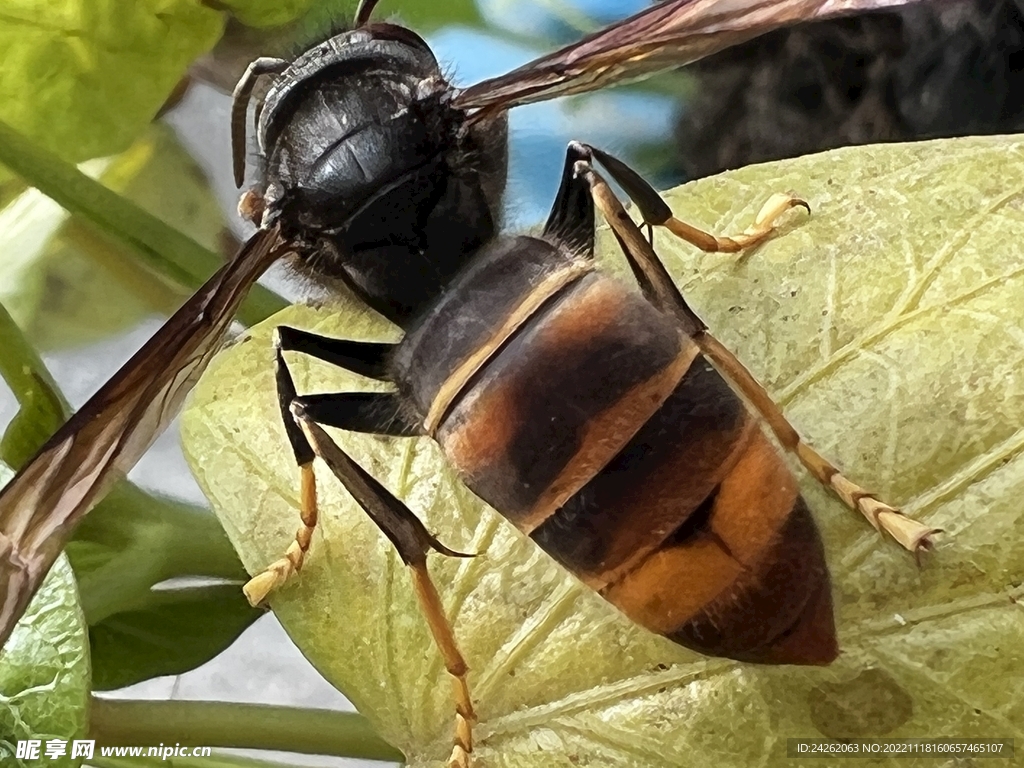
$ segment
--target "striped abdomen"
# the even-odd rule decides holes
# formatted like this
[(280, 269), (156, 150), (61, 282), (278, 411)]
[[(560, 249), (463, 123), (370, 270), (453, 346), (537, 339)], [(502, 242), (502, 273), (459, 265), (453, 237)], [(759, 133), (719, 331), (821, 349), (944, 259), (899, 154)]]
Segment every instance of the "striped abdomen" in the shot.
[(516, 238), (496, 243), (407, 337), (396, 360), (399, 382), (468, 486), (576, 575), (638, 623), (702, 653), (756, 662), (824, 664), (837, 655), (829, 582), (819, 535), (791, 474), (744, 405), (673, 321), (631, 290), (536, 238)]

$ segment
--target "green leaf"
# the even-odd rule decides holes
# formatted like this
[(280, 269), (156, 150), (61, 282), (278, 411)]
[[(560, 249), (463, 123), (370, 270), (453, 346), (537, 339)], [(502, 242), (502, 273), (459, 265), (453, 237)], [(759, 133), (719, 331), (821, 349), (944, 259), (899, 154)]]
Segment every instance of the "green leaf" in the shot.
[[(85, 622), (80, 608), (73, 574), (66, 558), (62, 556), (57, 561), (0, 654), (0, 764), (20, 768), (35, 766), (40, 760), (20, 760), (15, 755), (18, 740), (41, 740), (39, 757), (56, 768), (76, 767), (82, 760), (70, 758), (71, 740), (85, 738), (90, 677), (89, 653)], [(47, 740), (62, 740), (68, 743), (64, 756), (49, 761), (44, 755)], [(0, 483), (6, 483), (13, 474), (0, 464)]]
[[(1024, 342), (1020, 315), (1024, 300), (1024, 139), (996, 137), (850, 149), (742, 170), (690, 184), (666, 195), (678, 217), (719, 234), (744, 230), (770, 193), (789, 190), (807, 198), (815, 214), (788, 213), (777, 238), (746, 255), (702, 254), (659, 231), (655, 244), (694, 308), (778, 398), (795, 424), (822, 453), (837, 460), (849, 475), (947, 533), (944, 544), (921, 565), (804, 476), (801, 485), (822, 529), (832, 571), (842, 656), (828, 668), (764, 667), (700, 657), (632, 625), (481, 504), (456, 481), (428, 440), (393, 440), (336, 432), (340, 444), (410, 506), (449, 548), (484, 554), (468, 561), (433, 556), (430, 565), (471, 670), (469, 679), (480, 720), (475, 730), (479, 761), (486, 766), (705, 766), (787, 765), (786, 738), (853, 735), (899, 737), (1024, 737), (1024, 614), (1019, 608), (1024, 577)], [(301, 575), (272, 598), (273, 608), (298, 647), (414, 765), (437, 765), (450, 751), (452, 705), (441, 661), (416, 608), (407, 574), (393, 549), (325, 471), (320, 484), (321, 520)], [(298, 524), (297, 476), (275, 403), (271, 328), (280, 322), (356, 339), (395, 339), (395, 330), (347, 305), (341, 313), (294, 307), (253, 330), (250, 339), (220, 356), (199, 386), (183, 424), (188, 458), (249, 571), (255, 573), (282, 554)], [(293, 371), (300, 392), (365, 390), (366, 382), (296, 355)], [(610, 237), (601, 232), (604, 263), (626, 275)]]
[[(4, 241), (4, 258), (0, 259), (0, 299), (36, 344), (45, 349), (84, 344), (130, 327), (151, 313), (169, 314), (188, 296), (189, 288), (170, 286), (139, 264), (135, 250), (123, 241), (105, 236), (73, 218), (55, 202), (35, 190), (29, 190), (0, 214), (0, 241)], [(162, 124), (152, 124), (129, 150), (111, 159), (87, 164), (98, 174), (98, 181), (212, 251), (218, 250), (226, 226), (220, 208), (198, 166), (178, 143), (172, 131)]]
[(123, 151), (152, 119), (194, 58), (209, 49), (220, 37), (225, 16), (208, 5), (194, 0), (7, 0), (0, 16), (0, 50), (4, 51), (4, 65), (0, 70), (0, 119), (67, 161), (75, 162)]
[(144, 607), (114, 614), (90, 629), (94, 690), (111, 690), (162, 675), (177, 675), (198, 667), (228, 647), (263, 612), (250, 606), (241, 591), (239, 583), (161, 589), (153, 593)]
[[(120, 484), (83, 520), (66, 548), (81, 590), (83, 608), (90, 627), (94, 689), (105, 690), (168, 674), (179, 674), (207, 662), (231, 644), (263, 612), (250, 607), (239, 589), (245, 573), (217, 521), (208, 511), (194, 506), (148, 495), (131, 484)], [(203, 578), (205, 585), (181, 581), (185, 577)], [(231, 579), (231, 584), (209, 584), (210, 579)], [(178, 579), (176, 586), (157, 586), (171, 579)]]
[(137, 609), (151, 587), (169, 579), (188, 576), (238, 580), (245, 577), (240, 563), (215, 518), (207, 510), (185, 503), (150, 495), (129, 483), (115, 487), (102, 503), (81, 522), (67, 551), (81, 586), (83, 608), (91, 626), (118, 612)]

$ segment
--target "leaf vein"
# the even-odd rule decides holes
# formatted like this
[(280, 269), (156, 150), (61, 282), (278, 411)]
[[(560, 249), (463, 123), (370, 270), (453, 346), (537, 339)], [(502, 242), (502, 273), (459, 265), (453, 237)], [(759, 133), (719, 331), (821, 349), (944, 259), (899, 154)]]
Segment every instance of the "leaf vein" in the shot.
[(678, 688), (733, 672), (738, 666), (737, 662), (714, 659), (700, 660), (690, 663), (678, 664), (665, 671), (645, 673), (571, 693), (561, 698), (491, 719), (480, 727), (481, 734), (488, 738), (494, 735), (545, 725), (556, 719), (567, 717), (581, 711), (606, 707), (628, 699), (634, 699), (666, 687)]
[(916, 308), (897, 318), (891, 318), (889, 322), (874, 326), (836, 351), (831, 357), (810, 368), (803, 374), (796, 377), (776, 394), (776, 401), (784, 407), (815, 382), (870, 346), (875, 344), (899, 328), (931, 312), (948, 310), (979, 296), (990, 288), (1001, 285), (1024, 274), (1024, 265), (978, 284), (973, 288), (944, 301)]
[(547, 639), (554, 630), (571, 611), (582, 591), (582, 585), (573, 580), (563, 582), (527, 620), (518, 626), (517, 630), (494, 656), (481, 675), (475, 687), (479, 698), (490, 699), (493, 690), (516, 665), (537, 646)]

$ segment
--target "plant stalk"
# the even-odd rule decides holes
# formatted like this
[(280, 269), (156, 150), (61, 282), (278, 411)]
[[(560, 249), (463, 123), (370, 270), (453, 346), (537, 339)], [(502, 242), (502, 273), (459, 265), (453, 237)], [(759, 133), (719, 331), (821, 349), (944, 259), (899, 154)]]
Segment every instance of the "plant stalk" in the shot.
[[(195, 291), (223, 262), (221, 257), (81, 172), (76, 167), (30, 141), (0, 120), (0, 162), (73, 214), (78, 215), (100, 230), (131, 246), (148, 269), (187, 292)], [(287, 302), (270, 290), (258, 285), (252, 288), (238, 313), (239, 318), (245, 325), (253, 325), (287, 306)]]
[(0, 443), (0, 460), (17, 469), (31, 457), (45, 441), (64, 421), (70, 413), (70, 409), (41, 359), (3, 305), (0, 305), (0, 337), (3, 341), (0, 351), (0, 375), (10, 388), (20, 407)]
[(241, 755), (212, 755), (208, 757), (170, 757), (166, 758), (143, 756), (101, 756), (96, 749), (94, 757), (82, 764), (88, 768), (291, 768), (288, 764), (277, 761), (269, 761)]
[(91, 700), (89, 736), (100, 745), (122, 746), (167, 744), (273, 750), (397, 762), (404, 762), (403, 754), (381, 739), (363, 715), (319, 709), (219, 702), (128, 700), (110, 699), (93, 696)]

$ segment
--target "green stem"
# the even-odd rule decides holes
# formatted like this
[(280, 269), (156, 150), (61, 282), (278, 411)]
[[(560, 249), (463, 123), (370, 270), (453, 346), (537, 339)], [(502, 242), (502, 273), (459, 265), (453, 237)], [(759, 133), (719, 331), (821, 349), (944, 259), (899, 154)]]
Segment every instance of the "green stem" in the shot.
[[(35, 145), (5, 123), (0, 120), (0, 162), (74, 214), (78, 214), (102, 231), (133, 247), (148, 268), (180, 287), (190, 291), (199, 287), (223, 262), (220, 257), (78, 170), (55, 155)], [(238, 314), (240, 320), (247, 325), (255, 324), (287, 306), (286, 302), (271, 291), (256, 285), (249, 293)]]
[(158, 757), (105, 757), (98, 754), (84, 763), (91, 768), (289, 768), (285, 763), (233, 755), (202, 757), (170, 757), (166, 759)]
[(66, 419), (71, 410), (44, 364), (6, 309), (0, 304), (0, 337), (3, 341), (0, 347), (0, 375), (11, 389), (20, 407), (0, 442), (0, 459), (10, 466), (17, 468), (27, 461), (43, 443)]
[(116, 283), (135, 298), (143, 302), (147, 309), (159, 315), (170, 316), (187, 298), (192, 291), (168, 283), (163, 276), (156, 274), (137, 258), (135, 250), (77, 217), (68, 217), (61, 232), (63, 239), (109, 276), (112, 283)]
[(162, 743), (273, 750), (398, 762), (404, 761), (404, 756), (378, 736), (364, 717), (357, 714), (318, 709), (215, 702), (127, 700), (106, 699), (93, 696), (91, 700), (89, 737), (97, 741), (97, 752), (100, 745), (143, 746)]

